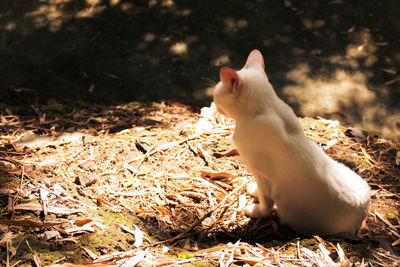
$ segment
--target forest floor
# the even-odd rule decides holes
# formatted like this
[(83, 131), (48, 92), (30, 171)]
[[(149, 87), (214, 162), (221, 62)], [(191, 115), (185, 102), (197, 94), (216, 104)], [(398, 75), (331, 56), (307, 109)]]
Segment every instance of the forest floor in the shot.
[[(335, 159), (349, 166), (367, 181), (372, 189), (372, 198), (368, 217), (359, 234), (359, 240), (338, 236), (321, 237), (315, 236), (301, 237), (279, 224), (275, 218), (252, 220), (243, 215), (243, 207), (252, 200), (246, 193), (245, 186), (253, 178), (235, 153), (229, 153), (234, 147), (231, 139), (234, 123), (216, 113), (212, 105), (195, 112), (188, 107), (177, 103), (157, 103), (149, 104), (131, 103), (115, 106), (108, 106), (52, 100), (45, 103), (39, 101), (18, 112), (12, 112), (8, 105), (1, 106), (0, 137), (0, 227), (2, 234), (0, 242), (1, 264), (5, 266), (41, 266), (45, 265), (66, 266), (106, 266), (110, 265), (137, 266), (236, 266), (261, 264), (265, 266), (299, 265), (308, 266), (350, 266), (351, 262), (358, 266), (394, 266), (399, 263), (400, 227), (400, 190), (399, 186), (400, 168), (400, 145), (355, 128), (347, 128), (332, 120), (305, 118), (300, 119), (306, 135)], [(13, 90), (16, 96), (33, 93), (26, 90)]]

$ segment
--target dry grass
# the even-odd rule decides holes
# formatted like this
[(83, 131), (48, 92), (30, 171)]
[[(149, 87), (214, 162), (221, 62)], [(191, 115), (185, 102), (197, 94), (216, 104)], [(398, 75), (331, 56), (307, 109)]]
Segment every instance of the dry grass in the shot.
[[(400, 168), (396, 163), (396, 154), (400, 148), (398, 144), (367, 134), (358, 135), (356, 131), (348, 131), (334, 121), (307, 119), (301, 119), (306, 134), (334, 158), (347, 164), (368, 181), (373, 190), (370, 213), (361, 233), (361, 240), (354, 245), (339, 237), (319, 238), (300, 238), (271, 218), (253, 221), (244, 215), (243, 208), (251, 200), (244, 189), (251, 176), (238, 158), (227, 153), (233, 146), (231, 139), (234, 123), (221, 117), (212, 107), (203, 109), (200, 115), (179, 104), (160, 104), (149, 106), (130, 104), (110, 108), (84, 105), (70, 109), (67, 113), (54, 112), (54, 107), (44, 106), (37, 108), (36, 116), (19, 117), (14, 115), (2, 115), (0, 147), (1, 211), (0, 227), (4, 234), (0, 242), (3, 265), (55, 263), (65, 266), (73, 266), (60, 262), (90, 263), (94, 266), (104, 266), (108, 264), (158, 266), (183, 264), (228, 265), (259, 264), (270, 266), (302, 265), (307, 266), (366, 265), (387, 266), (399, 260), (396, 255), (400, 244), (399, 193)], [(94, 239), (94, 234), (104, 238), (99, 244)], [(110, 241), (104, 237), (107, 232), (112, 232)], [(30, 133), (31, 141), (27, 138), (27, 130), (34, 130)], [(47, 250), (37, 244), (47, 245)], [(356, 251), (361, 245), (363, 252)], [(51, 250), (65, 253), (54, 254)], [(35, 238), (27, 237), (30, 232)], [(44, 134), (53, 138), (43, 138)]]

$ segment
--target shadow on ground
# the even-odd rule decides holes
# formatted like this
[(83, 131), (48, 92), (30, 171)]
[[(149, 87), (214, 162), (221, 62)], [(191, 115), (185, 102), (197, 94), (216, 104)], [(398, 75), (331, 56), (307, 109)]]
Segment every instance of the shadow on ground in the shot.
[(298, 115), (336, 117), (345, 123), (357, 124), (361, 127), (380, 132), (386, 136), (398, 139), (400, 130), (399, 106), (400, 96), (399, 68), (400, 62), (400, 42), (398, 38), (400, 31), (400, 12), (397, 1), (321, 1), (312, 0), (234, 1), (124, 0), (56, 0), (34, 1), (19, 0), (0, 2), (0, 90), (12, 88), (28, 88), (61, 99), (65, 98), (112, 105), (122, 102), (172, 100), (197, 106), (207, 105), (211, 102), (209, 85), (218, 80), (218, 73), (221, 66), (241, 68), (249, 51), (254, 48), (260, 49), (264, 54), (267, 72), (279, 95), (294, 107)]

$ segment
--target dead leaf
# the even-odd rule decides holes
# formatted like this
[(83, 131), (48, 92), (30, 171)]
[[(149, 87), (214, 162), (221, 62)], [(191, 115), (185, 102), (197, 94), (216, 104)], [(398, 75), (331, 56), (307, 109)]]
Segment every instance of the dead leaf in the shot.
[(213, 156), (217, 158), (226, 157), (236, 156), (240, 154), (239, 153), (238, 150), (234, 148), (234, 149), (229, 150), (225, 152), (220, 153), (218, 152), (213, 153)]
[(258, 263), (262, 265), (263, 261), (262, 258), (258, 257), (251, 257), (237, 256), (236, 259), (241, 261), (247, 264), (254, 265), (256, 265)]
[(198, 192), (188, 191), (184, 191), (177, 194), (176, 193), (177, 198), (179, 198), (178, 196), (182, 195), (185, 196), (199, 200), (201, 200), (206, 199), (206, 195), (203, 194)]
[(45, 231), (44, 233), (46, 240), (49, 240), (54, 238), (57, 239), (62, 236), (60, 234), (58, 231)]
[(0, 158), (0, 171), (5, 172), (12, 172), (17, 170), (18, 168), (18, 164), (12, 160), (3, 158)]
[[(143, 250), (138, 250), (134, 249), (136, 250), (131, 250), (123, 252), (119, 252), (119, 251), (108, 254), (102, 255), (97, 258), (97, 259), (93, 261), (93, 263), (110, 262), (115, 259), (122, 260), (120, 259), (128, 258), (132, 257), (136, 255), (141, 251)], [(145, 256), (144, 254), (143, 257)], [(135, 265), (130, 265), (133, 266)]]
[(61, 264), (55, 264), (48, 266), (51, 267), (113, 267), (119, 264), (115, 263), (82, 263), (63, 263)]
[(389, 254), (394, 256), (398, 256), (398, 255), (395, 250), (393, 244), (392, 242), (392, 244), (388, 241), (382, 238), (380, 238), (379, 240), (378, 238), (379, 246), (379, 247), (383, 249), (388, 252), (389, 252)]
[(163, 215), (172, 215), (172, 213), (166, 208), (159, 206), (154, 206), (154, 208), (161, 212)]
[(135, 231), (134, 231), (131, 229), (130, 228), (118, 223), (115, 223), (115, 225), (116, 225), (122, 229), (123, 230), (133, 235), (135, 235)]
[(121, 209), (118, 207), (106, 201), (99, 197), (96, 198), (96, 199), (99, 203), (100, 205), (105, 206), (109, 208), (113, 211), (116, 212), (121, 212)]
[(12, 232), (6, 232), (3, 236), (0, 241), (0, 246), (6, 248), (7, 252), (9, 252), (14, 256), (16, 253), (16, 247), (15, 249), (12, 245), (12, 241), (13, 237)]
[(88, 232), (92, 233), (96, 231), (95, 230), (93, 227), (86, 225), (85, 225), (81, 227), (75, 227), (67, 229), (65, 229), (66, 232), (70, 234), (83, 233)]
[(33, 255), (32, 257), (33, 257), (34, 262), (37, 267), (41, 267), (42, 266), (41, 263), (40, 259), (36, 252), (36, 251), (33, 250), (30, 245), (28, 241), (29, 240), (25, 240), (28, 247), (30, 251)]
[(0, 241), (0, 246), (6, 247), (5, 246), (5, 244), (11, 240), (12, 240), (12, 232), (8, 232), (4, 234)]
[(389, 81), (385, 82), (385, 85), (388, 86), (395, 83), (400, 81), (400, 76), (397, 77)]
[(88, 89), (88, 90), (89, 93), (93, 93), (95, 89), (96, 85), (95, 87), (95, 84), (91, 84)]
[(93, 260), (97, 259), (99, 256), (94, 252), (87, 248), (83, 247), (83, 248), (90, 258)]
[(0, 188), (0, 195), (11, 195), (15, 193), (16, 191), (12, 189)]
[(135, 145), (137, 149), (143, 153), (147, 153), (150, 149), (151, 147), (147, 142), (147, 141), (142, 138), (136, 138), (135, 141)]
[(208, 152), (202, 148), (201, 144), (197, 144), (196, 149), (197, 147), (197, 153), (201, 155), (201, 156), (205, 161), (207, 165), (218, 171), (218, 169), (214, 163), (212, 158)]
[(62, 224), (63, 222), (42, 222), (29, 219), (0, 219), (0, 224), (16, 226), (20, 226), (30, 228), (34, 228), (36, 227), (41, 228), (45, 228)]
[(395, 231), (391, 231), (392, 233), (396, 235), (397, 238), (400, 238), (400, 234), (397, 232), (398, 230), (395, 226), (386, 219), (385, 216), (377, 211), (375, 211), (375, 215), (382, 221), (390, 228)]
[(76, 220), (75, 221), (75, 226), (76, 224), (79, 228), (80, 227), (84, 225), (93, 221), (92, 219), (78, 219)]
[(112, 73), (103, 72), (105, 73), (103, 74), (112, 79), (119, 80), (123, 80), (123, 79), (122, 77)]
[(61, 186), (59, 184), (55, 184), (53, 187), (53, 193), (59, 196), (61, 196), (61, 195), (65, 194), (65, 189)]
[(69, 234), (67, 231), (62, 228), (57, 226), (53, 226), (53, 228), (61, 233), (61, 234), (66, 235), (68, 236)]
[(212, 179), (226, 179), (238, 177), (238, 175), (231, 174), (226, 172), (216, 172), (200, 171), (201, 177), (206, 177)]
[(332, 139), (334, 140), (329, 140), (326, 144), (326, 145), (322, 147), (323, 149), (324, 150), (328, 150), (333, 146), (338, 143), (338, 140), (336, 139)]
[(138, 248), (142, 246), (143, 245), (143, 241), (144, 235), (143, 231), (139, 230), (141, 229), (135, 225), (134, 224), (135, 230), (135, 234), (134, 232), (135, 240), (134, 246)]
[(346, 136), (353, 138), (357, 143), (365, 143), (367, 139), (363, 133), (360, 129), (354, 127), (350, 127), (344, 132)]
[(79, 173), (76, 178), (75, 181), (76, 184), (81, 185), (85, 187), (88, 187), (96, 183), (97, 182), (97, 178), (94, 174), (90, 173)]
[[(29, 203), (25, 203), (14, 206), (14, 210), (17, 211), (42, 211), (42, 205), (38, 203), (35, 203), (31, 202)], [(81, 213), (85, 212), (83, 210), (75, 209), (63, 208), (51, 206), (48, 207), (48, 211), (49, 213), (60, 214), (68, 214)]]
[(399, 239), (395, 241), (391, 244), (393, 247), (394, 247), (400, 244), (400, 239)]
[(48, 214), (47, 210), (48, 202), (48, 190), (44, 189), (45, 188), (40, 188), (40, 196), (43, 212), (43, 213), (46, 217)]
[(148, 253), (148, 251), (147, 250), (143, 251), (144, 250), (138, 250), (135, 254), (135, 256), (129, 258), (119, 266), (124, 267), (126, 267), (135, 266), (143, 260)]
[(64, 133), (59, 136), (55, 138), (48, 136), (41, 136), (36, 134), (31, 131), (30, 131), (21, 136), (19, 140), (18, 140), (13, 144), (25, 146), (30, 148), (34, 147), (38, 147), (54, 146), (72, 142), (84, 140), (82, 139), (86, 138), (90, 137), (90, 135), (84, 134), (78, 132), (68, 133)]

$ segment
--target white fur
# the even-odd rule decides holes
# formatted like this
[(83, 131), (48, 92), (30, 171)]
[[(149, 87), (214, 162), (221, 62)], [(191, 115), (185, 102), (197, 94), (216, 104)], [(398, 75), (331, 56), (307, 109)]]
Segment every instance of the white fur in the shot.
[[(360, 177), (350, 169), (327, 156), (324, 151), (305, 137), (301, 126), (296, 116), (290, 107), (277, 97), (265, 73), (261, 54), (257, 51), (253, 51), (250, 55), (244, 68), (236, 72), (238, 81), (233, 85), (228, 82), (219, 82), (214, 89), (214, 100), (219, 111), (235, 120), (236, 124), (233, 138), (241, 157), (254, 176), (257, 183), (257, 189), (254, 185), (249, 187), (252, 194), (258, 197), (259, 203), (248, 206), (245, 213), (252, 217), (260, 217), (269, 215), (275, 204), (277, 208), (277, 214), (281, 222), (288, 225), (295, 230), (304, 234), (331, 234), (348, 232), (353, 233), (358, 230), (368, 211), (370, 196), (370, 190), (368, 184)], [(232, 90), (231, 86), (237, 86), (236, 90)], [(224, 75), (221, 70), (221, 80)]]

